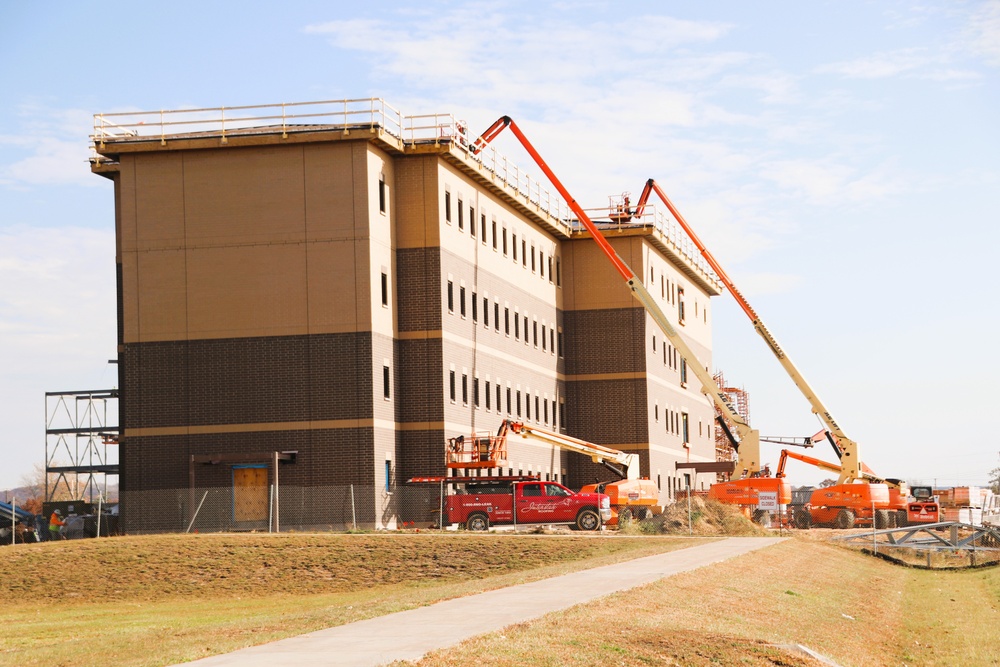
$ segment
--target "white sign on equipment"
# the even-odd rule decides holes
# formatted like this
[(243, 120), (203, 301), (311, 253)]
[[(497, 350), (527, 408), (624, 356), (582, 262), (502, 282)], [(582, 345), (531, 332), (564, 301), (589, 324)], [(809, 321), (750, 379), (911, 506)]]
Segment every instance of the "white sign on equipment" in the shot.
[(764, 511), (778, 511), (779, 508), (778, 503), (778, 492), (759, 492), (758, 497), (758, 509)]

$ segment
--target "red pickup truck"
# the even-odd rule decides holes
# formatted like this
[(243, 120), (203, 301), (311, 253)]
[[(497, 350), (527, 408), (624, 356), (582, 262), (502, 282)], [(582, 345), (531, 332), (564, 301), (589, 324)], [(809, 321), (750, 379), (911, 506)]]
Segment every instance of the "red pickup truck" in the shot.
[(569, 524), (580, 530), (597, 530), (611, 518), (610, 500), (608, 495), (596, 493), (575, 493), (557, 482), (530, 481), (466, 483), (464, 490), (450, 494), (445, 497), (446, 522), (454, 524), (464, 524), (468, 530), (479, 531), (487, 530), (491, 525), (512, 524)]

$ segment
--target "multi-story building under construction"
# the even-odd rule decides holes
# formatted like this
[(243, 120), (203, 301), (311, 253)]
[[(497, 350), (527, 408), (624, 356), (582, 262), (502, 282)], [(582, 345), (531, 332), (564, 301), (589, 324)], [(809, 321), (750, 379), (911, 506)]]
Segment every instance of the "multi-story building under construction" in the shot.
[[(352, 488), (354, 521), (381, 528), (409, 518), (392, 496), (412, 475), (445, 475), (444, 443), (449, 436), (496, 428), (508, 416), (642, 456), (642, 474), (656, 480), (666, 501), (687, 484), (703, 489), (715, 476), (685, 480), (675, 461), (714, 461), (713, 408), (677, 354), (561, 202), (491, 147), (473, 155), (467, 130), (450, 115), (404, 116), (378, 99), (282, 106), (95, 116), (93, 171), (114, 181), (117, 241), (122, 504), (126, 530), (155, 529), (167, 513), (191, 515), (195, 488), (232, 488), (234, 494), (264, 498), (279, 474), (281, 488)], [(720, 286), (670, 220), (649, 207), (642, 219), (601, 224), (609, 240), (677, 323), (702, 365), (711, 367), (711, 300)], [(506, 474), (531, 473), (576, 487), (609, 474), (583, 457), (521, 440), (510, 444)], [(295, 525), (336, 525), (344, 519), (318, 492), (297, 502)], [(190, 490), (183, 509), (139, 499), (158, 489)], [(236, 523), (251, 526), (263, 518), (252, 503), (233, 510)]]

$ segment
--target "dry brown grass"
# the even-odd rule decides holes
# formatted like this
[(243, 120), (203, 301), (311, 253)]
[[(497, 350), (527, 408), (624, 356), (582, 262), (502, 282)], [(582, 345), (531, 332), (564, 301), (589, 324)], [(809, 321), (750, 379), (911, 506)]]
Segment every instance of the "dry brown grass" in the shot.
[[(422, 667), (452, 667), (475, 655), (481, 667), (526, 665), (812, 665), (816, 662), (768, 647), (772, 644), (802, 644), (847, 667), (879, 665), (1000, 665), (1000, 570), (954, 573), (925, 572), (896, 566), (853, 551), (806, 538), (793, 540), (730, 561), (675, 576), (651, 585), (473, 640), (448, 651), (433, 654), (418, 663)], [(960, 634), (964, 623), (968, 636)]]
[(171, 535), (35, 544), (6, 549), (0, 586), (0, 665), (158, 665), (171, 664), (428, 604), (441, 600), (687, 546), (690, 540), (621, 538), (604, 535), (546, 536), (407, 534), (242, 535)]

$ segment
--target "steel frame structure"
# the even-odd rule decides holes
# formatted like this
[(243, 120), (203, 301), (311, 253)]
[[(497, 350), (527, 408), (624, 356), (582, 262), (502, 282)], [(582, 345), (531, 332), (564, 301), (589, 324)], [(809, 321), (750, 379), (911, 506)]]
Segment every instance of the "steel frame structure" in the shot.
[[(45, 499), (52, 502), (60, 488), (64, 488), (73, 500), (88, 500), (93, 503), (98, 497), (107, 498), (108, 475), (119, 475), (117, 448), (120, 431), (118, 425), (109, 423), (109, 415), (117, 421), (118, 389), (56, 392), (45, 392), (46, 433), (45, 450)], [(50, 483), (54, 474), (56, 479)]]

